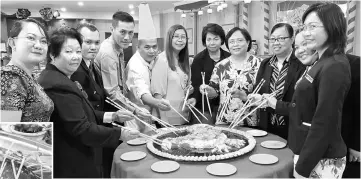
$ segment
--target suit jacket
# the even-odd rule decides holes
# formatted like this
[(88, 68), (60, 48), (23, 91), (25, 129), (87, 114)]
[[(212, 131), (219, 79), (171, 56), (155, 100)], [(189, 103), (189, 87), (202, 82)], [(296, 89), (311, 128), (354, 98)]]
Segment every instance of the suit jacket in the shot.
[[(264, 130), (268, 130), (270, 122), (271, 117), (271, 113), (283, 114), (285, 117), (284, 119), (286, 124), (285, 129), (287, 134), (287, 128), (289, 124), (289, 120), (288, 113), (284, 115), (281, 110), (288, 106), (292, 104), (290, 102), (294, 93), (294, 88), (297, 81), (303, 74), (306, 68), (295, 56), (293, 51), (289, 59), (289, 66), (287, 74), (284, 85), (284, 89), (281, 100), (277, 101), (276, 109), (274, 111), (272, 108), (260, 109), (260, 128)], [(267, 93), (271, 93), (270, 90), (270, 83), (273, 71), (273, 67), (269, 63), (272, 57), (270, 57), (263, 60), (258, 71), (256, 79), (256, 84), (258, 84), (262, 78), (266, 81), (260, 90), (259, 94)], [(280, 136), (283, 137), (287, 140), (287, 136)], [(277, 134), (280, 135), (282, 134)]]
[(101, 147), (109, 147), (116, 148), (119, 143), (121, 132), (121, 130), (116, 128), (110, 128), (101, 126), (104, 112), (96, 111), (76, 84), (60, 71), (53, 64), (48, 64), (39, 77), (39, 83), (47, 94), (54, 102), (55, 109), (51, 116), (50, 121), (54, 123), (54, 177), (58, 178), (71, 178), (80, 177), (84, 178), (97, 177), (101, 177), (95, 166), (94, 155), (101, 156)]
[(351, 84), (351, 78), (350, 65), (345, 54), (335, 54), (328, 48), (324, 53), (308, 72), (305, 74), (297, 85), (292, 100), (292, 104), (289, 108), (290, 118), (288, 144), (293, 153), (300, 156), (294, 169), (300, 174), (305, 177), (309, 177), (311, 172), (320, 160), (326, 158), (341, 158), (346, 156), (347, 148), (341, 136), (341, 129), (342, 111), (345, 99)]
[(116, 108), (115, 108), (107, 103), (105, 103), (105, 100), (108, 95), (103, 86), (103, 82), (101, 76), (98, 72), (98, 71), (93, 68), (93, 72), (95, 79), (95, 81), (91, 76), (90, 71), (88, 67), (83, 59), (80, 65), (76, 71), (72, 74), (71, 79), (73, 81), (78, 81), (81, 85), (88, 96), (88, 100), (90, 101), (92, 105), (95, 110), (104, 111), (116, 111)]
[(355, 150), (360, 151), (360, 57), (358, 56), (347, 54), (347, 57), (349, 61), (351, 69), (351, 86), (346, 98), (343, 109), (342, 130), (342, 136), (345, 142), (347, 147)]

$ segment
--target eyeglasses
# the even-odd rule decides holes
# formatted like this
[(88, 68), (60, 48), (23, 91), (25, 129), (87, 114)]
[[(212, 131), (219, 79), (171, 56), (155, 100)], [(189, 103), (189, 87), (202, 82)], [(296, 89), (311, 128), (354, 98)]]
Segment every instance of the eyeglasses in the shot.
[(173, 39), (175, 39), (179, 40), (179, 39), (183, 41), (187, 39), (188, 38), (184, 35), (181, 36), (175, 35), (174, 34)]
[(36, 39), (35, 37), (31, 36), (27, 36), (25, 37), (13, 37), (14, 39), (18, 38), (16, 39), (22, 38), (26, 38), (31, 44), (35, 44), (37, 40), (39, 41), (41, 45), (46, 46), (48, 45), (48, 41), (47, 40), (42, 38), (43, 39)]
[(247, 40), (244, 39), (236, 39), (234, 40), (230, 40), (228, 43), (231, 45), (235, 45), (237, 42), (237, 44), (241, 44)]
[(320, 27), (325, 27), (321, 25), (312, 24), (308, 24), (306, 25), (302, 25), (300, 29), (303, 31), (309, 30), (307, 31), (312, 31), (317, 28)]
[(275, 43), (276, 41), (281, 42), (285, 42), (286, 39), (291, 37), (279, 37), (277, 38), (270, 38), (267, 40), (271, 43)]

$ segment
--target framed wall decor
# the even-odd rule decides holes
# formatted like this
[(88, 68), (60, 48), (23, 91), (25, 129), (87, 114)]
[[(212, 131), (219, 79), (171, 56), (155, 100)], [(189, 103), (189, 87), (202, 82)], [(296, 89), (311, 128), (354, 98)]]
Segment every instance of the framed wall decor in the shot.
[(226, 35), (231, 29), (235, 27), (235, 24), (233, 23), (229, 24), (225, 24), (221, 25), (223, 29), (225, 32)]

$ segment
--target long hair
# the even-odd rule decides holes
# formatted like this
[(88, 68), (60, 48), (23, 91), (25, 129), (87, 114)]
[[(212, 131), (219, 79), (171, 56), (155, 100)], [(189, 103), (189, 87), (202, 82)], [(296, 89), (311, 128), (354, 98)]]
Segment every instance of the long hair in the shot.
[(317, 15), (323, 24), (328, 36), (328, 38), (326, 42), (325, 41), (325, 45), (329, 45), (329, 49), (331, 49), (332, 50), (334, 54), (343, 53), (345, 53), (345, 49), (347, 41), (347, 33), (346, 35), (347, 28), (347, 24), (346, 19), (344, 16), (344, 14), (339, 6), (333, 3), (323, 2), (319, 2), (321, 3), (316, 3), (311, 5), (304, 13), (302, 17), (303, 24), (305, 20), (308, 15), (312, 12), (316, 12)]
[(167, 35), (165, 41), (165, 51), (169, 67), (170, 67), (172, 71), (175, 71), (176, 70), (175, 61), (173, 55), (174, 47), (173, 49), (172, 42), (173, 36), (176, 30), (183, 29), (186, 35), (186, 44), (184, 48), (179, 52), (179, 57), (178, 64), (183, 72), (187, 74), (191, 73), (190, 72), (189, 61), (188, 41), (188, 35), (186, 29), (181, 25), (178, 24), (171, 26), (167, 33)]

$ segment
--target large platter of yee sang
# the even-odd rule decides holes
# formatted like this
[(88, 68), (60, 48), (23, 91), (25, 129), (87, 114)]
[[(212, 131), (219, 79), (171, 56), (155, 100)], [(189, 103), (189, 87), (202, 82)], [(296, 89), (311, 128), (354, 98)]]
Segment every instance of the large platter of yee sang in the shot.
[(154, 154), (177, 161), (212, 161), (233, 158), (243, 155), (253, 150), (256, 144), (256, 140), (250, 135), (245, 132), (239, 130), (222, 127), (213, 126), (205, 124), (197, 124), (181, 128), (173, 132), (171, 131), (161, 132), (153, 136), (163, 142), (160, 145), (151, 141), (147, 142), (147, 148)]

